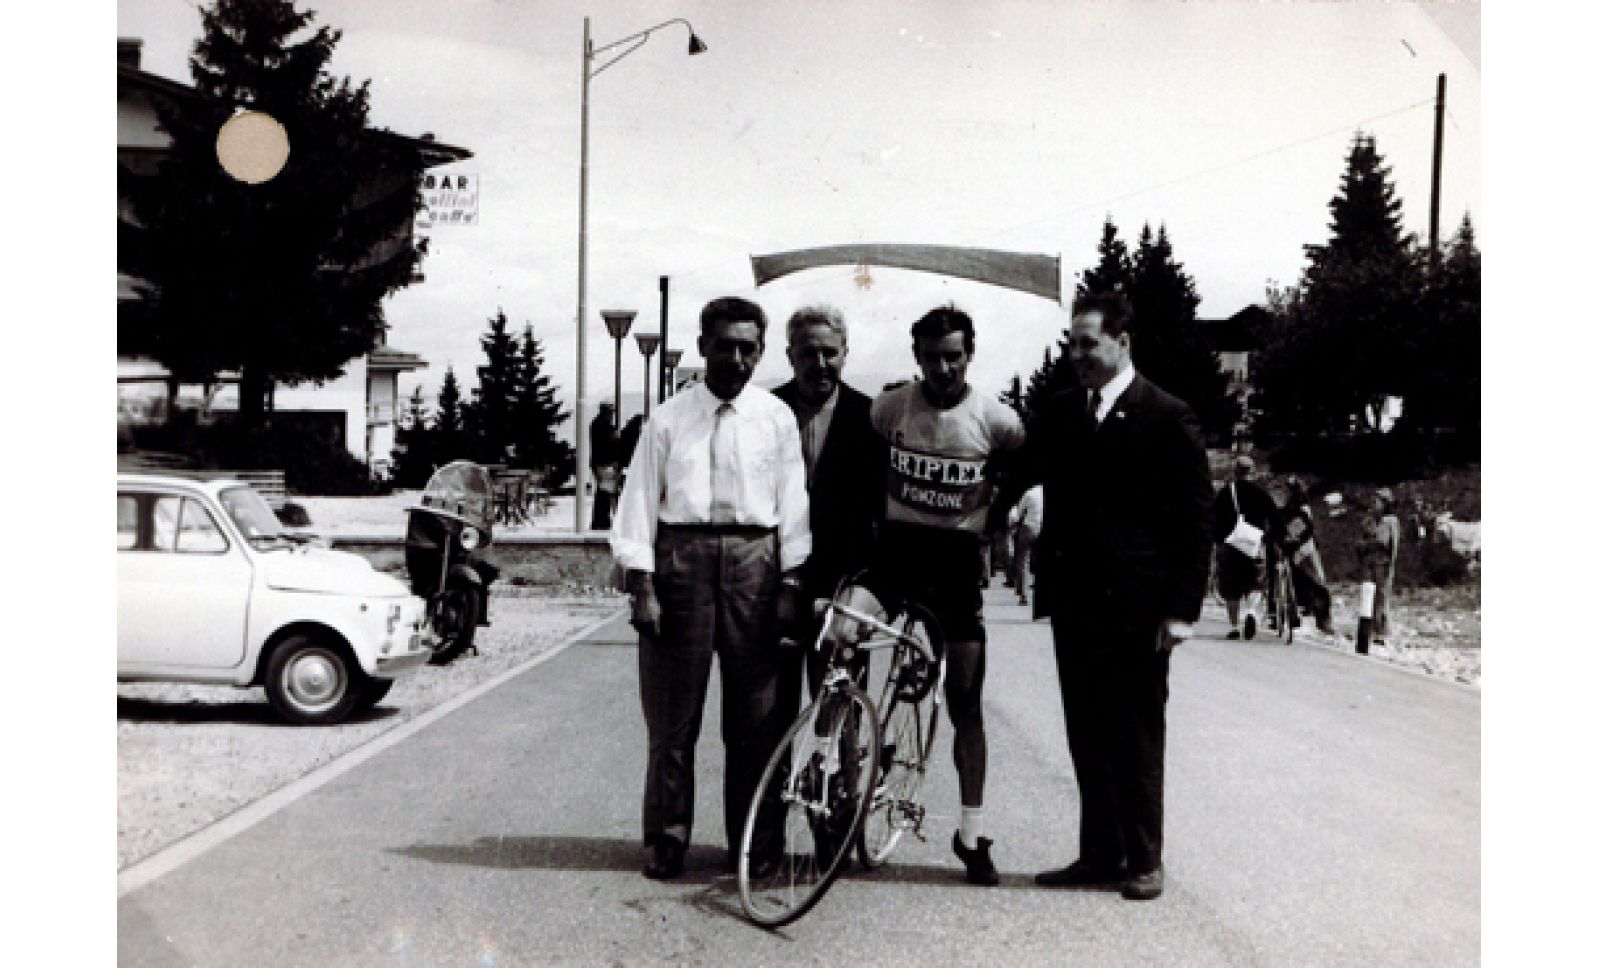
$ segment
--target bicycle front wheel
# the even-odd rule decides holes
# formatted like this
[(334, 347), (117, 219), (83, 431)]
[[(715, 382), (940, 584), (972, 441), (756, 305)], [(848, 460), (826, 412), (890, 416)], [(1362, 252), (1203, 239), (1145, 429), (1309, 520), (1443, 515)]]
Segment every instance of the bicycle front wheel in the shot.
[(756, 789), (742, 835), (738, 863), (740, 899), (746, 914), (758, 924), (774, 928), (794, 921), (811, 909), (831, 886), (853, 846), (869, 799), (866, 794), (879, 771), (880, 733), (875, 711), (864, 693), (848, 681), (831, 688), (790, 727), (769, 760)]

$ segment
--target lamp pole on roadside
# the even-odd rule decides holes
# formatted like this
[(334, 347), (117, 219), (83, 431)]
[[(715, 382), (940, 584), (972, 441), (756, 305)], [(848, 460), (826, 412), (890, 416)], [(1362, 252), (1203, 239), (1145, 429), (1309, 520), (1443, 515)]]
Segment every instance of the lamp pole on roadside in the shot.
[[(585, 529), (585, 493), (589, 483), (588, 442), (584, 430), (586, 417), (587, 223), (589, 119), (589, 85), (594, 77), (646, 43), (654, 31), (679, 22), (689, 31), (688, 54), (701, 54), (707, 49), (686, 19), (673, 18), (600, 47), (595, 47), (591, 39), (589, 18), (585, 16), (582, 56), (578, 261), (576, 399), (574, 410), (576, 433), (576, 478), (574, 508), (574, 530), (579, 533)], [(595, 67), (596, 56), (623, 48)]]
[(615, 341), (615, 360), (613, 430), (619, 430), (621, 422), (621, 365), (620, 358), (622, 341), (627, 335), (637, 312), (633, 310), (602, 310), (601, 314), (609, 333)]
[(634, 335), (645, 362), (644, 371), (644, 415), (648, 419), (651, 401), (650, 386), (650, 362), (661, 341), (660, 333), (647, 333), (641, 332)]

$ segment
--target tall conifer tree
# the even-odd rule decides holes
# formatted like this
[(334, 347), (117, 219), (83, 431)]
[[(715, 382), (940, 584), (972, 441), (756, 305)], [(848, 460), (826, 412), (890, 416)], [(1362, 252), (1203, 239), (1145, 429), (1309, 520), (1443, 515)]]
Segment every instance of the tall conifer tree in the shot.
[[(218, 0), (201, 14), (203, 32), (190, 59), (195, 96), (174, 98), (157, 106), (162, 126), (172, 137), (171, 149), (154, 174), (118, 170), (132, 218), (119, 225), (119, 259), (129, 272), (146, 281), (141, 304), (119, 318), (119, 350), (150, 355), (168, 367), (177, 382), (209, 382), (224, 369), (240, 373), (239, 420), (248, 427), (259, 423), (275, 383), (329, 380), (378, 343), (383, 326), (382, 297), (409, 282), (423, 251), (408, 232), (419, 198), (421, 159), (412, 143), (368, 126), (369, 84), (334, 78), (326, 69), (341, 34), (324, 26), (311, 30), (314, 13), (297, 11), (289, 0)], [(215, 145), (221, 125), (242, 108), (267, 113), (285, 128), (289, 143), (288, 162), (275, 177), (254, 186), (236, 180), (219, 166)]]
[(512, 438), (516, 446), (516, 466), (528, 468), (544, 468), (548, 471), (547, 486), (558, 486), (570, 478), (575, 467), (573, 448), (556, 436), (556, 428), (570, 416), (561, 409), (555, 398), (555, 387), (544, 371), (543, 351), (531, 325), (526, 326), (521, 339), (516, 378), (513, 431)]

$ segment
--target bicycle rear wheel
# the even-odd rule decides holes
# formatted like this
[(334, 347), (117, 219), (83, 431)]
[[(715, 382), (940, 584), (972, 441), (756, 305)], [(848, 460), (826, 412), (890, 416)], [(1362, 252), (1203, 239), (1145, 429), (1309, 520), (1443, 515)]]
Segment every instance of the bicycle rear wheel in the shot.
[(783, 926), (806, 914), (832, 885), (851, 849), (868, 802), (865, 790), (879, 771), (880, 732), (875, 712), (865, 694), (851, 682), (834, 685), (790, 727), (769, 760), (756, 789), (741, 840), (737, 876), (742, 906), (752, 921), (767, 927)]
[(943, 639), (936, 620), (924, 607), (910, 604), (889, 623), (901, 635), (918, 639), (938, 661), (930, 664), (920, 658), (912, 646), (903, 642), (894, 647), (881, 690), (882, 730), (879, 781), (873, 786), (870, 806), (862, 824), (857, 851), (863, 866), (870, 870), (883, 865), (907, 831), (919, 833), (925, 814), (921, 796), (937, 726), (945, 666)]

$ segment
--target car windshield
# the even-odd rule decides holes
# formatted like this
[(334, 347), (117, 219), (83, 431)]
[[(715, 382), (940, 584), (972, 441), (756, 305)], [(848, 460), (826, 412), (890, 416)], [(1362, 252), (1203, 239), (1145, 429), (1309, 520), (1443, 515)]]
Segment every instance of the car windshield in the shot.
[(220, 492), (220, 500), (228, 514), (240, 531), (253, 546), (260, 547), (278, 543), (292, 543), (292, 538), (284, 533), (281, 522), (260, 494), (248, 486), (226, 488)]

